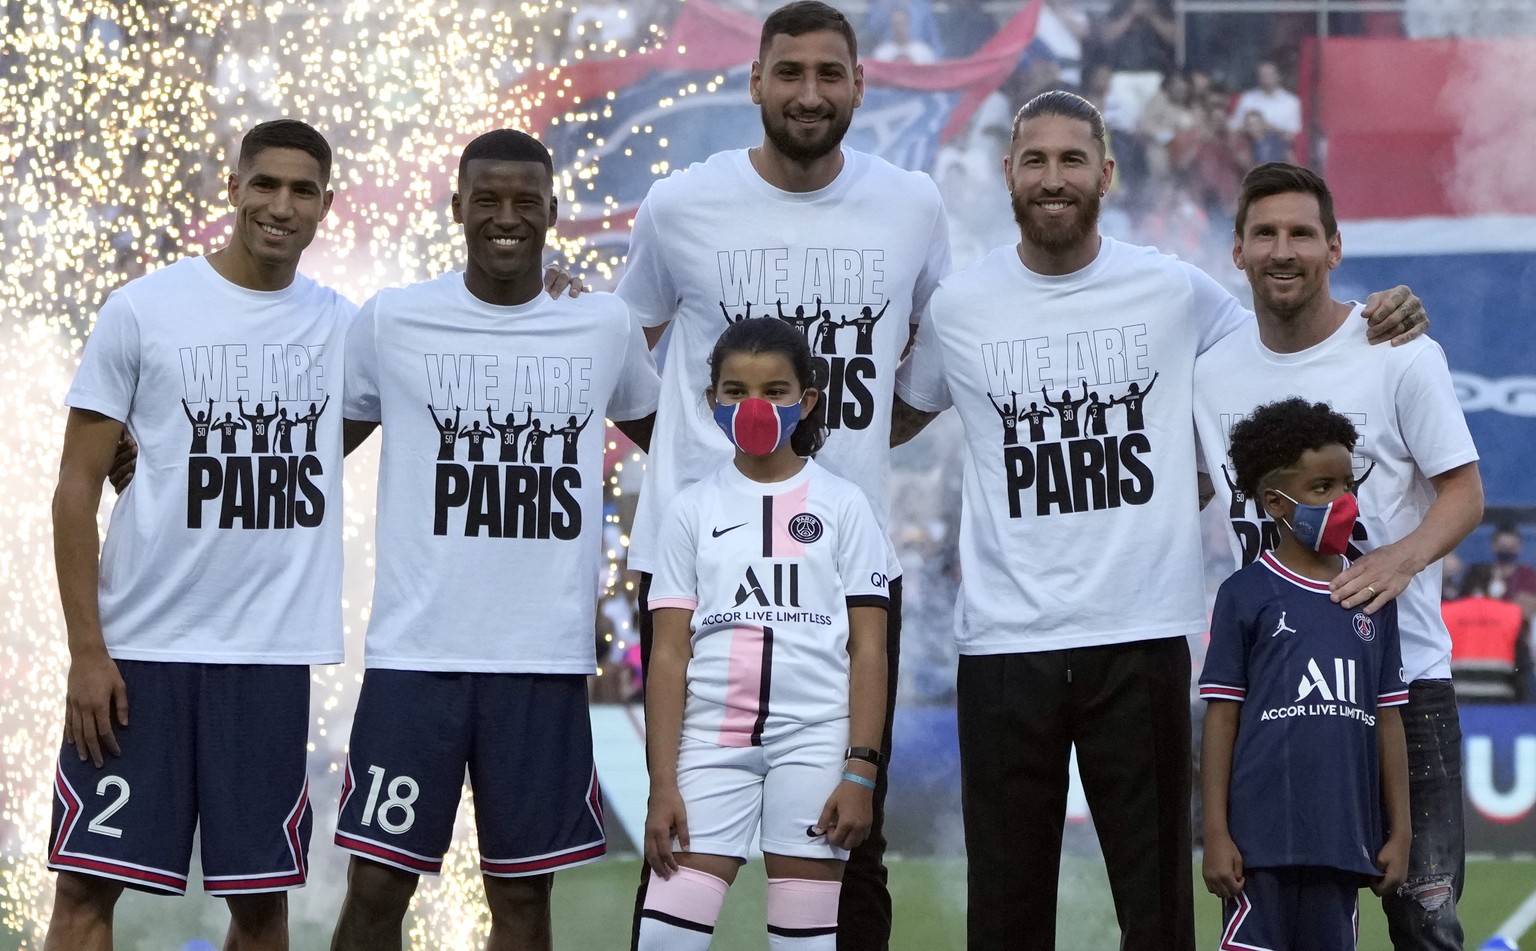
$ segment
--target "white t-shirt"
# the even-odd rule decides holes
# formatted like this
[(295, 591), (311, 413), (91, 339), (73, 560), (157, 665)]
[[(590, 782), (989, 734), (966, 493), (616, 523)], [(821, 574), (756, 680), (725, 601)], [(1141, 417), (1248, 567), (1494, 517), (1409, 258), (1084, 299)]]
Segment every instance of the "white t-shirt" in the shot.
[(594, 620), (599, 549), (603, 528), (605, 419), (641, 418), (655, 409), (659, 380), (640, 331), (619, 299), (603, 293), (499, 307), (473, 297), (458, 271), (434, 280), (380, 292), (364, 305), (347, 340), (346, 418), (382, 423), (375, 590), (364, 654), (367, 667), (431, 671), (591, 673), (595, 667)]
[(1194, 357), (1251, 316), (1211, 278), (1170, 255), (1104, 238), (1096, 260), (1073, 274), (1046, 277), (1026, 270), (1013, 246), (1002, 247), (941, 283), (896, 388), (910, 406), (930, 412), (956, 406), (967, 437), (959, 550), (964, 575), (955, 626), (961, 653), (975, 655), (1053, 650), (1189, 635), (1205, 627), (1191, 392)]
[[(752, 166), (746, 150), (722, 152), (654, 184), (636, 216), (626, 272), (616, 290), (645, 327), (673, 322), (663, 369), (663, 387), (646, 477), (633, 526), (628, 564), (637, 571), (654, 572), (661, 517), (679, 490), (732, 459), (733, 449), (713, 421), (703, 393), (709, 384), (708, 355), (728, 322), (741, 316), (784, 316), (804, 332), (816, 356), (831, 432), (817, 461), (864, 490), (882, 526), (886, 528), (890, 414), (895, 370), (915, 323), (950, 261), (946, 221), (937, 188), (925, 174), (905, 171), (875, 157), (844, 148), (844, 168), (828, 187), (809, 193), (784, 192), (765, 182)], [(892, 550), (888, 570), (894, 576), (900, 570)]]
[(1240, 130), (1248, 113), (1252, 111), (1258, 111), (1267, 124), (1288, 136), (1295, 136), (1300, 132), (1302, 120), (1300, 100), (1296, 95), (1282, 88), (1278, 88), (1272, 93), (1265, 92), (1262, 88), (1254, 88), (1241, 93), (1229, 119), (1229, 128), (1234, 131)]
[[(1227, 452), (1229, 428), (1259, 405), (1294, 396), (1324, 402), (1353, 421), (1360, 436), (1353, 462), (1360, 513), (1349, 558), (1403, 538), (1419, 526), (1435, 495), (1430, 479), (1478, 458), (1440, 346), (1426, 337), (1398, 347), (1368, 344), (1358, 305), (1331, 337), (1305, 351), (1289, 354), (1272, 352), (1261, 343), (1257, 322), (1245, 326), (1205, 353), (1196, 365), (1195, 420), (1204, 462), (1217, 492), (1210, 506), (1229, 515), (1232, 570), (1250, 563), (1279, 540), (1274, 523), (1255, 505), (1236, 492)], [(1397, 601), (1406, 680), (1449, 677), (1450, 636), (1440, 614), (1441, 572), (1436, 564), (1419, 573)]]
[(834, 721), (849, 716), (848, 606), (887, 606), (886, 543), (867, 501), (856, 486), (808, 460), (801, 472), (780, 483), (755, 483), (730, 464), (681, 491), (665, 515), (648, 603), (652, 610), (671, 607), (692, 610), (692, 650), (683, 723), (683, 735), (724, 746), (760, 745), (804, 724)]
[(301, 274), (284, 290), (261, 293), (226, 281), (204, 257), (192, 257), (130, 282), (107, 297), (65, 403), (122, 421), (139, 446), (135, 477), (113, 509), (101, 560), (99, 603), (103, 633), (110, 655), (119, 660), (237, 664), (312, 664), (341, 662), (341, 406), (343, 340), (356, 306)]

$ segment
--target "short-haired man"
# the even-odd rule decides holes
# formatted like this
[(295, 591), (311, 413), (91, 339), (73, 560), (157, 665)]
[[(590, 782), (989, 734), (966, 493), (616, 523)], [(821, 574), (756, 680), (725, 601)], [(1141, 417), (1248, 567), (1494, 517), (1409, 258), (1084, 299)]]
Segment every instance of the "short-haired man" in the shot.
[[(1332, 600), (1369, 616), (1396, 598), (1403, 664), (1410, 699), (1402, 714), (1408, 748), (1413, 837), (1407, 883), (1382, 899), (1394, 945), (1399, 951), (1460, 947), (1463, 936), (1454, 905), (1462, 890), (1464, 863), (1459, 722), (1450, 669), (1451, 641), (1440, 611), (1441, 572), (1432, 566), (1478, 526), (1484, 504), (1476, 452), (1440, 346), (1426, 336), (1401, 347), (1371, 347), (1357, 331), (1358, 304), (1332, 299), (1328, 272), (1341, 261), (1342, 246), (1329, 190), (1319, 175), (1293, 164), (1271, 163), (1251, 169), (1244, 181), (1236, 214), (1233, 259), (1251, 283), (1257, 317), (1201, 355), (1195, 369), (1195, 418), (1204, 460), (1212, 468), (1225, 462), (1230, 428), (1258, 406), (1291, 396), (1325, 401), (1353, 422), (1360, 438), (1352, 456), (1359, 513), (1347, 555), (1352, 564), (1331, 582)], [(1255, 500), (1234, 499), (1226, 479), (1210, 479), (1221, 511), (1230, 512), (1232, 568), (1241, 568), (1275, 545), (1278, 530)]]
[[(940, 285), (899, 379), (893, 440), (906, 438), (950, 404), (959, 410), (969, 454), (962, 498), (958, 697), (963, 802), (969, 869), (969, 948), (1054, 948), (1056, 891), (1072, 746), (1106, 861), (1124, 948), (1194, 948), (1190, 821), (1190, 660), (1186, 638), (1205, 629), (1191, 400), (1194, 357), (1252, 318), (1214, 280), (1175, 258), (1099, 236), (1097, 210), (1113, 174), (1098, 110), (1077, 95), (1053, 90), (1020, 109), (1003, 167), (1021, 237)], [(1143, 397), (1086, 434), (1060, 417), (1045, 441), (1008, 445), (991, 399), (1005, 393), (1087, 391), (1106, 403), (1129, 395), (1133, 383)], [(1388, 335), (1422, 321), (1412, 302), (1372, 332)]]
[[(65, 748), (60, 757), (49, 864), (59, 874), (46, 948), (73, 951), (111, 948), (113, 910), (124, 886), (171, 895), (185, 891), (194, 831), (199, 830), (205, 890), (227, 899), (232, 918), (226, 946), (245, 950), (287, 948), (286, 890), (305, 884), (311, 818), (306, 779), (310, 666), (342, 661), (340, 520), (342, 439), (340, 413), (320, 414), (305, 452), (265, 452), (231, 424), (217, 453), (209, 450), (208, 425), (221, 411), (226, 423), (245, 401), (322, 405), (341, 387), (343, 340), (355, 306), (297, 272), (300, 258), (330, 206), (331, 149), (319, 132), (301, 122), (285, 119), (258, 124), (245, 135), (227, 191), (236, 213), (231, 241), (206, 257), (189, 257), (119, 288), (104, 303), (66, 400), (70, 407), (53, 513), (59, 583), (70, 647)], [(138, 477), (115, 505), (104, 548), (99, 550), (96, 517), (103, 483), (125, 430), (139, 445)]]
[[(723, 152), (654, 184), (636, 217), (626, 273), (616, 290), (643, 324), (653, 346), (671, 325), (654, 445), (631, 536), (629, 566), (642, 572), (641, 603), (646, 599), (662, 515), (677, 492), (730, 460), (732, 448), (702, 406), (709, 379), (708, 354), (733, 313), (776, 313), (810, 333), (831, 432), (816, 461), (863, 488), (883, 526), (887, 523), (890, 410), (895, 370), (921, 312), (949, 261), (947, 226), (938, 190), (929, 178), (841, 145), (865, 90), (854, 31), (844, 14), (817, 0), (797, 0), (768, 15), (751, 75), (751, 98), (761, 109), (764, 136), (758, 147)], [(876, 763), (878, 770), (872, 833), (848, 860), (840, 893), (838, 947), (882, 949), (892, 931), (882, 828), (891, 724), (889, 708), (880, 750), (852, 751)], [(892, 550), (886, 702), (894, 703), (898, 670), (901, 570)], [(642, 653), (649, 653), (649, 612), (642, 613)]]
[(519, 412), (546, 436), (592, 414), (613, 419), (643, 446), (660, 384), (643, 337), (620, 299), (604, 293), (549, 300), (540, 260), (557, 211), (550, 154), (535, 138), (503, 128), (473, 139), (461, 154), (452, 211), (466, 239), (467, 269), (407, 287), (382, 290), (363, 306), (346, 340), (348, 361), (344, 403), (349, 443), (382, 425), (375, 592), (366, 640), (366, 669), (351, 738), (335, 842), (353, 855), (333, 948), (366, 951), (401, 947), (401, 924), (421, 874), (436, 874), (449, 846), (466, 769), (474, 792), (492, 949), (550, 949), (549, 898), (553, 871), (598, 859), (606, 849), (587, 707), (586, 678), (595, 668), (593, 631), (603, 503), (604, 428), (580, 425), (560, 452), (516, 453), (514, 423), (506, 426), (514, 445), (487, 461), (482, 438), (462, 437), (461, 419), (510, 419)]

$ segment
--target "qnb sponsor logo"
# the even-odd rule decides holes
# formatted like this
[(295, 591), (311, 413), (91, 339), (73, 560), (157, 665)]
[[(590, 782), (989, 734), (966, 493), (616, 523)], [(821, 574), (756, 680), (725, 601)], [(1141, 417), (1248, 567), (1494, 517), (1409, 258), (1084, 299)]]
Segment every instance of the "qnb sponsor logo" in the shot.
[(1464, 412), (1496, 411), (1515, 416), (1526, 417), (1536, 417), (1536, 376), (1515, 376), (1499, 378), (1490, 378), (1468, 372), (1453, 372), (1452, 377), (1458, 399)]
[(1465, 741), (1465, 791), (1470, 804), (1485, 818), (1500, 823), (1515, 823), (1524, 820), (1536, 806), (1536, 736), (1524, 735), (1513, 738), (1512, 768), (1507, 771), (1495, 769), (1496, 758), (1493, 738), (1485, 735), (1469, 735)]

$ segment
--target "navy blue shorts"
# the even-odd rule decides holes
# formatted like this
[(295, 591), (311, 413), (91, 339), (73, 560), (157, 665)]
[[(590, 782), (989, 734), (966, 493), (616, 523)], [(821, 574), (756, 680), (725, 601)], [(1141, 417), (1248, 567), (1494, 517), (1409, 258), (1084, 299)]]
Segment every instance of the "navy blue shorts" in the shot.
[(98, 768), (65, 743), (58, 761), (48, 866), (53, 869), (113, 879), (145, 891), (182, 894), (186, 888), (194, 832), (200, 825), (201, 859), (205, 891), (219, 896), (288, 890), (305, 884), (312, 817), (306, 776), (310, 671), (303, 665), (221, 665), (136, 661), (116, 662), (128, 692), (130, 726), (113, 728), (122, 752)]
[(1355, 951), (1358, 937), (1358, 893), (1365, 881), (1363, 875), (1325, 867), (1294, 866), (1244, 869), (1245, 887), (1236, 899), (1223, 899), (1223, 929), (1219, 948), (1223, 951)]
[(335, 842), (342, 849), (374, 861), (419, 874), (437, 874), (450, 843), (467, 768), (473, 792), (483, 874), (499, 877), (532, 876), (594, 861), (606, 851), (600, 796), (593, 760), (586, 678), (580, 675), (421, 672), (374, 668), (366, 671), (353, 726)]

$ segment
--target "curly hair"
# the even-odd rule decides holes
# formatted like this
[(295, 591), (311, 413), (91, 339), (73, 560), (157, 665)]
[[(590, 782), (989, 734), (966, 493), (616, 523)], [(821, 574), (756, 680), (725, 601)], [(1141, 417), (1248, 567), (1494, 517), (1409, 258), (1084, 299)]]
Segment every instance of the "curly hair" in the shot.
[(1311, 403), (1299, 397), (1292, 397), (1259, 406), (1232, 427), (1229, 436), (1229, 456), (1234, 466), (1236, 486), (1249, 498), (1256, 498), (1266, 476), (1278, 470), (1293, 467), (1306, 451), (1319, 449), (1327, 445), (1338, 444), (1353, 452), (1358, 440), (1358, 433), (1349, 419), (1331, 409), (1325, 402)]

